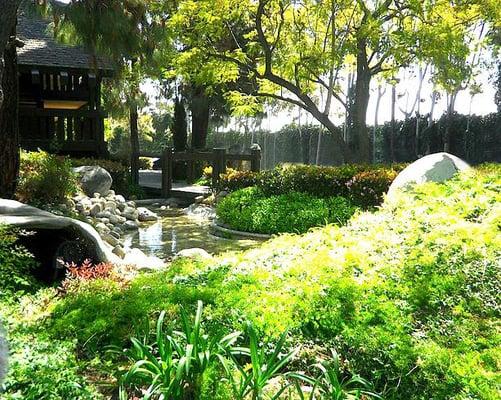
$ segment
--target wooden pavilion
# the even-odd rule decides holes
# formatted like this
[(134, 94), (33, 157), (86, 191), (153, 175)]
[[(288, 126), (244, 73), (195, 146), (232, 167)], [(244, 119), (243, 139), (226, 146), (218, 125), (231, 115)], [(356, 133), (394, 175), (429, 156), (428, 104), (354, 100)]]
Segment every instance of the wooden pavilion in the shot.
[(101, 87), (102, 79), (111, 75), (113, 71), (110, 62), (93, 56), (80, 47), (63, 44), (56, 41), (49, 31), (49, 21), (38, 17), (21, 14), (18, 18), (18, 37), (25, 43), (18, 51), (19, 87), (19, 130), (21, 147), (27, 150), (41, 149), (76, 156), (85, 156), (104, 157), (108, 154), (104, 134), (104, 120), (106, 116), (101, 107)]

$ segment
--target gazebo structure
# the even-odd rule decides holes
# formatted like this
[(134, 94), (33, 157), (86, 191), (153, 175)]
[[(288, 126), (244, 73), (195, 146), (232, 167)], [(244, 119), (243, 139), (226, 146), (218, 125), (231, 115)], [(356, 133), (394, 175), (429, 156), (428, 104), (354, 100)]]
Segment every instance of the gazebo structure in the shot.
[(49, 31), (49, 21), (38, 17), (21, 14), (18, 18), (17, 36), (25, 43), (18, 51), (19, 87), (19, 128), (21, 147), (28, 150), (41, 149), (76, 156), (88, 156), (103, 157), (108, 154), (104, 134), (104, 119), (106, 115), (101, 108), (101, 83), (103, 78), (112, 75), (111, 65), (103, 59), (93, 56), (80, 47), (63, 44), (56, 41)]

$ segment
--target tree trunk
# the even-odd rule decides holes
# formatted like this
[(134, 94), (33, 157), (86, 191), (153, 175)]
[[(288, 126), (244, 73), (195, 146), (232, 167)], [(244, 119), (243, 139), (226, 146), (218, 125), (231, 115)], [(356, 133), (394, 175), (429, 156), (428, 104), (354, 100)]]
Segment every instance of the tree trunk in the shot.
[[(0, 71), (0, 82), (2, 82), (2, 75), (4, 67), (3, 54), (9, 41), (16, 23), (17, 11), (18, 7), (20, 3), (20, 0), (0, 0)], [(0, 83), (0, 109), (2, 106), (3, 96), (2, 86)]]
[(357, 74), (355, 84), (355, 95), (349, 111), (350, 115), (349, 120), (351, 122), (350, 131), (351, 131), (349, 145), (352, 155), (353, 161), (363, 163), (369, 163), (371, 159), (371, 154), (369, 133), (366, 122), (367, 111), (370, 94), (370, 83), (372, 75), (367, 63), (367, 59), (365, 49), (365, 41), (361, 40), (358, 44), (357, 65)]
[(446, 125), (444, 137), (444, 144), (443, 151), (449, 153), (451, 150), (451, 138), (452, 118), (455, 106), (455, 102), (458, 91), (457, 90), (449, 95), (449, 99), (447, 108), (446, 121)]
[(392, 82), (391, 105), (391, 115), (390, 142), (390, 158), (391, 162), (395, 162), (395, 147), (394, 143), (396, 126), (395, 114), (396, 100), (396, 83)]
[(130, 105), (129, 110), (130, 137), (131, 151), (130, 165), (131, 167), (131, 183), (135, 184), (135, 185), (139, 184), (139, 145), (138, 122), (138, 113), (137, 106), (133, 99), (133, 104)]
[(191, 100), (192, 130), (191, 147), (194, 149), (202, 149), (206, 147), (206, 143), (209, 121), (210, 111), (209, 104), (209, 100), (203, 88), (198, 87), (194, 88), (194, 93)]
[(0, 198), (13, 198), (15, 193), (19, 169), (19, 142), (18, 119), (18, 82), (15, 31), (15, 21), (11, 33), (11, 38), (7, 43), (3, 52), (3, 60), (0, 58), (0, 89), (2, 93), (0, 96), (3, 100), (0, 104)]
[(385, 94), (386, 90), (382, 90), (381, 84), (379, 84), (378, 87), (377, 97), (375, 110), (374, 121), (373, 131), (372, 138), (373, 154), (372, 159), (373, 157), (373, 163), (376, 163), (376, 136), (378, 124), (378, 120), (380, 104), (382, 96)]

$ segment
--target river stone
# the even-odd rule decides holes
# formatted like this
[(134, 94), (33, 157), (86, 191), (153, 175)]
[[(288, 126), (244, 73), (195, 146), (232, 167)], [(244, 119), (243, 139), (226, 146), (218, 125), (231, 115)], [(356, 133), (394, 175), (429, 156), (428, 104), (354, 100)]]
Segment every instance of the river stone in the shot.
[(137, 210), (138, 209), (136, 209), (132, 207), (126, 207), (123, 211), (123, 215), (126, 219), (130, 220), (134, 220), (138, 219), (139, 214)]
[(122, 228), (125, 230), (133, 230), (138, 229), (139, 226), (137, 222), (136, 221), (126, 220), (122, 226)]
[(117, 207), (117, 204), (113, 201), (106, 201), (105, 205), (103, 206), (106, 208), (104, 209), (114, 213)]
[(108, 233), (102, 235), (103, 240), (104, 240), (109, 244), (114, 247), (118, 245), (119, 243), (119, 242), (115, 237)]
[(110, 189), (113, 181), (111, 176), (108, 171), (103, 168), (99, 166), (82, 166), (73, 169), (75, 173), (79, 176), (79, 181), (83, 191), (89, 196), (93, 196), (95, 192), (103, 195), (107, 193)]
[(158, 218), (157, 214), (148, 209), (144, 207), (139, 207), (137, 208), (138, 216), (138, 220), (141, 222), (151, 221), (155, 221), (159, 219)]
[(185, 249), (178, 252), (175, 256), (175, 258), (181, 258), (186, 257), (184, 258), (205, 259), (209, 259), (213, 257), (205, 250), (200, 248), (188, 248), (190, 249)]
[(116, 194), (115, 199), (116, 202), (125, 204), (126, 200), (125, 199), (122, 195), (117, 195)]
[(110, 230), (109, 235), (113, 236), (116, 239), (120, 239), (121, 237), (121, 235), (113, 229), (111, 229), (111, 232)]
[(127, 219), (121, 216), (115, 215), (111, 215), (109, 219), (111, 223), (115, 225), (117, 224), (121, 224), (125, 222), (126, 220)]
[(98, 218), (108, 218), (108, 219), (110, 218), (112, 214), (108, 211), (104, 210), (106, 211), (102, 211), (100, 212), (95, 216)]
[(393, 197), (398, 191), (407, 189), (416, 184), (428, 182), (443, 182), (452, 178), (457, 172), (465, 170), (471, 167), (466, 162), (451, 154), (442, 152), (426, 156), (414, 162), (401, 171), (390, 186), (388, 193), (389, 198)]
[(126, 254), (124, 249), (119, 245), (118, 245), (114, 247), (112, 251), (114, 254), (123, 259), (124, 258)]
[(92, 217), (97, 217), (97, 216), (101, 211), (101, 205), (97, 203), (95, 204), (93, 204), (90, 209), (89, 212)]

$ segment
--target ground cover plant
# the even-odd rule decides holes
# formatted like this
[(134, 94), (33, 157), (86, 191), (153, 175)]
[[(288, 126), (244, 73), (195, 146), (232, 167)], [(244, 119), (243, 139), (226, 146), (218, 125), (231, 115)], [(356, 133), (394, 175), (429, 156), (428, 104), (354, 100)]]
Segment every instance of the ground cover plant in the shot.
[[(210, 261), (179, 259), (166, 271), (141, 275), (126, 284), (109, 278), (83, 279), (67, 293), (59, 294), (53, 289), (40, 289), (9, 302), (8, 314), (23, 322), (7, 327), (16, 344), (12, 358), (22, 361), (22, 344), (30, 343), (26, 353), (39, 360), (48, 350), (33, 343), (48, 340), (55, 346), (64, 346), (67, 357), (60, 357), (56, 368), (68, 372), (53, 382), (59, 392), (68, 387), (78, 391), (74, 398), (83, 398), (97, 388), (104, 397), (116, 396), (121, 379), (141, 357), (130, 359), (124, 353), (108, 352), (109, 346), (131, 349), (134, 337), (157, 358), (158, 342), (154, 334), (160, 314), (166, 323), (164, 334), (172, 336), (174, 330), (182, 332), (182, 308), (192, 326), (200, 300), (204, 302), (203, 333), (208, 339), (220, 338), (239, 330), (242, 334), (235, 345), (250, 349), (251, 338), (246, 328), (250, 322), (256, 333), (257, 353), (269, 358), (281, 342), (280, 360), (294, 350), (294, 356), (279, 370), (282, 376), (273, 378), (262, 395), (271, 397), (285, 384), (292, 383), (281, 397), (294, 400), (299, 395), (294, 384), (316, 391), (318, 398), (332, 398), (341, 386), (347, 399), (351, 387), (362, 400), (364, 387), (350, 380), (356, 376), (369, 385), (369, 391), (391, 400), (404, 399), (498, 399), (500, 388), (500, 299), (498, 284), (501, 277), (501, 170), (498, 165), (489, 165), (467, 172), (444, 184), (428, 183), (387, 201), (375, 212), (358, 213), (343, 227), (331, 225), (312, 230), (303, 235), (281, 235), (255, 249), (223, 255)], [(232, 381), (222, 367), (214, 362), (197, 379), (194, 399), (235, 399), (232, 382), (239, 382), (238, 367)], [(7, 398), (36, 399), (38, 386), (47, 374), (40, 368), (27, 368), (29, 361), (12, 366), (7, 382)], [(135, 381), (125, 390), (137, 390), (142, 397), (151, 383)], [(237, 361), (252, 378), (252, 359), (242, 356)], [(183, 340), (182, 353), (186, 355), (188, 341)], [(296, 371), (305, 377), (302, 382), (295, 376)]]
[(294, 192), (278, 195), (266, 196), (262, 190), (257, 187), (248, 187), (229, 194), (217, 206), (217, 215), (220, 222), (228, 225), (235, 230), (268, 234), (273, 234), (290, 232), (295, 233), (304, 233), (313, 227), (325, 225), (331, 223), (339, 225), (345, 224), (355, 212), (357, 208), (348, 200), (342, 197), (319, 198), (306, 193)]

